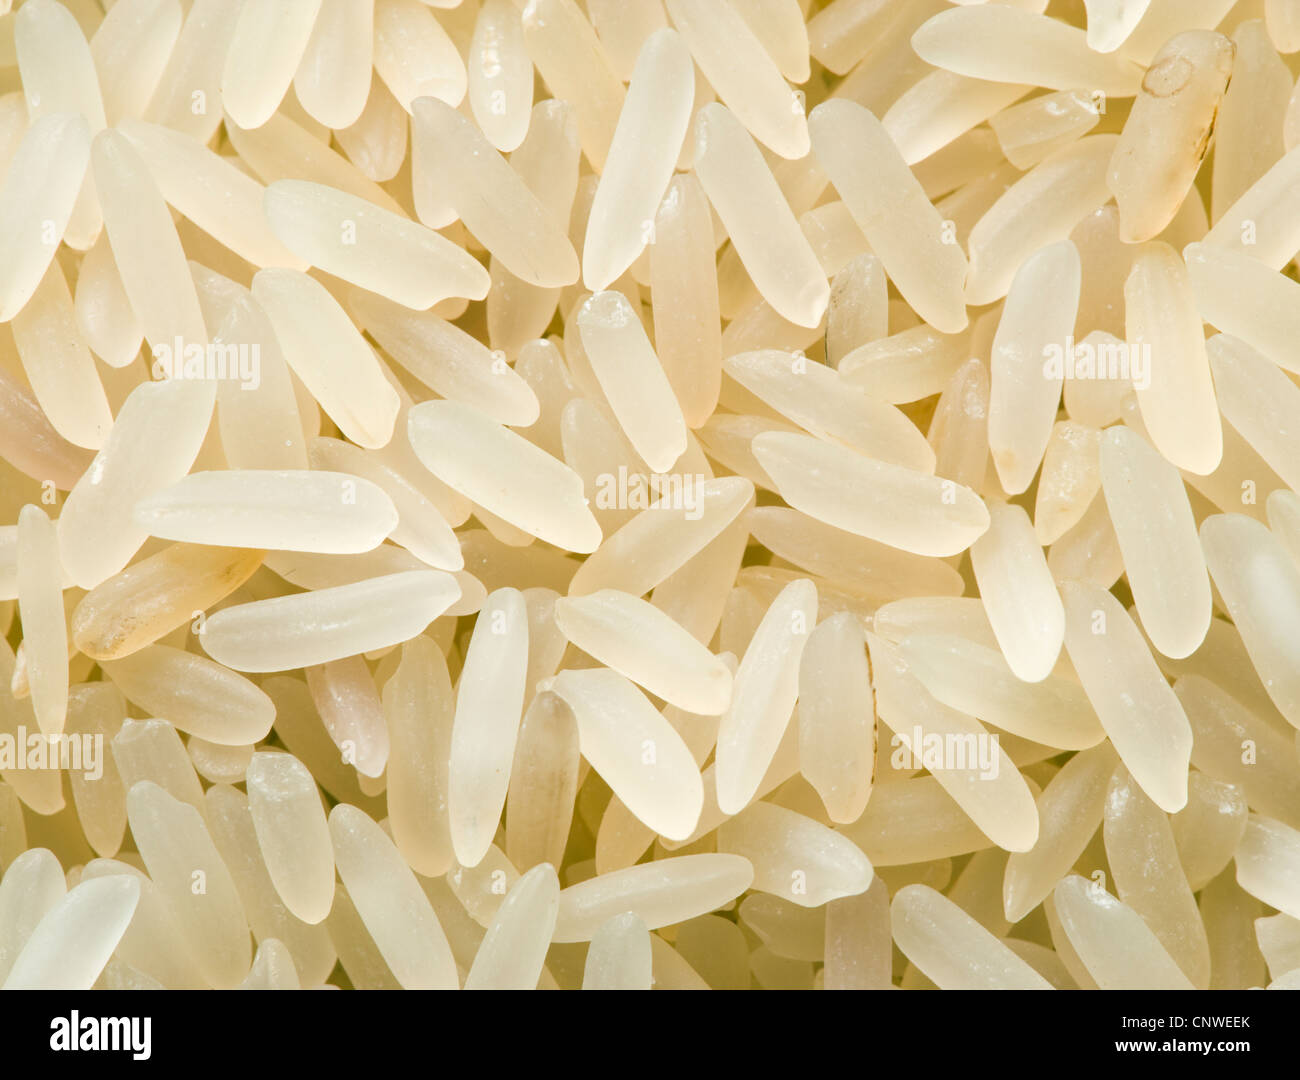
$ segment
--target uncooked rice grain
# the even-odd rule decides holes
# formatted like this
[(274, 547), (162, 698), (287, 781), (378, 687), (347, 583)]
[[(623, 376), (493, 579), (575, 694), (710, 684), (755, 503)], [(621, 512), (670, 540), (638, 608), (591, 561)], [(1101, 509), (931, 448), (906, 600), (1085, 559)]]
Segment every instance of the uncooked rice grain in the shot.
[(0, 0), (0, 949), (0, 987), (18, 989), (1232, 989), (1300, 987), (1300, 289), (1300, 4), (1292, 0), (256, 0)]

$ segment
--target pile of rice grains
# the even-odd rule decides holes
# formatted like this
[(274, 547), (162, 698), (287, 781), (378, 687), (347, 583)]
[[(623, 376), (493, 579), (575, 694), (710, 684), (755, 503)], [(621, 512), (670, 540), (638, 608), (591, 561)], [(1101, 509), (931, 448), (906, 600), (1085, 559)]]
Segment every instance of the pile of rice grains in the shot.
[(8, 988), (1300, 988), (1300, 282), (1300, 0), (25, 0), (0, 17), (0, 981)]

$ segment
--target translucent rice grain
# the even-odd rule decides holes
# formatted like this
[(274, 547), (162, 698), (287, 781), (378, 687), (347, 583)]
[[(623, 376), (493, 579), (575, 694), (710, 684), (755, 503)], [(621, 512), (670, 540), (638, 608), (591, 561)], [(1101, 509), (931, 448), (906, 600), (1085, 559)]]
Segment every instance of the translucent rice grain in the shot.
[(721, 715), (730, 703), (732, 678), (725, 665), (669, 617), (645, 601), (614, 590), (603, 590), (586, 596), (556, 599), (554, 620), (571, 643), (643, 687), (651, 693), (687, 711), (702, 715)]
[(265, 214), (275, 234), (300, 257), (328, 272), (419, 312), (455, 295), (479, 301), (487, 295), (487, 272), (470, 254), (435, 232), (347, 193), (304, 181), (278, 181), (266, 189)]
[(814, 327), (820, 322), (829, 300), (829, 284), (790, 208), (758, 149), (734, 115), (716, 102), (701, 109), (695, 123), (695, 173), (722, 221), (744, 265), (762, 295), (780, 315), (799, 326)]
[(1060, 90), (1081, 86), (1096, 89), (1109, 96), (1126, 97), (1137, 94), (1143, 70), (1134, 62), (1122, 56), (1097, 52), (1090, 48), (1084, 31), (1046, 16), (999, 3), (948, 10), (928, 20), (911, 39), (914, 50), (926, 63), (970, 77), (1022, 83)]
[(851, 447), (871, 457), (920, 472), (931, 472), (934, 462), (933, 452), (913, 423), (901, 411), (872, 397), (825, 365), (813, 362), (801, 355), (773, 349), (730, 355), (723, 364), (725, 373), (758, 398), (821, 439)]
[(401, 663), (383, 687), (383, 707), (391, 748), (386, 773), (386, 794), (394, 842), (410, 866), (426, 876), (437, 876), (447, 871), (453, 862), (446, 804), (447, 777), (450, 754), (453, 693), (445, 661), (430, 638), (420, 635), (403, 646)]
[(1285, 153), (1284, 130), (1288, 101), (1291, 96), (1293, 79), (1260, 20), (1249, 20), (1240, 24), (1232, 35), (1236, 51), (1232, 67), (1232, 78), (1215, 120), (1216, 153), (1211, 186), (1211, 218), (1216, 221)]
[(138, 354), (143, 337), (143, 331), (126, 295), (107, 237), (102, 234), (83, 259), (77, 278), (74, 296), (74, 311), (80, 336), (97, 356), (111, 367), (121, 368), (130, 364)]
[(108, 123), (115, 125), (125, 118), (139, 116), (148, 104), (162, 75), (181, 28), (183, 16), (181, 5), (173, 0), (122, 0), (108, 12), (91, 40), (91, 50), (104, 96), (105, 111)]
[(426, 6), (416, 0), (375, 0), (374, 55), (375, 69), (404, 109), (412, 112), (414, 99), (430, 95), (454, 107), (459, 105), (466, 94), (467, 74), (463, 60), (450, 37)]
[[(1192, 892), (1200, 892), (1224, 869), (1234, 856), (1247, 825), (1248, 806), (1243, 790), (1238, 786), (1209, 778), (1203, 772), (1195, 771), (1189, 775), (1189, 804), (1170, 820), (1180, 862)], [(1213, 954), (1211, 950), (1211, 974), (1213, 970)]]
[[(144, 780), (131, 788), (127, 798), (129, 825), (151, 879), (161, 893), (167, 909), (192, 950), (205, 980), (216, 989), (232, 989), (246, 976), (251, 960), (248, 925), (233, 878), (213, 843), (202, 816), (197, 810), (177, 800), (155, 784)], [(195, 873), (201, 873), (204, 891), (194, 890)]]
[(302, 988), (297, 975), (291, 955), (286, 947), (275, 938), (267, 938), (260, 942), (249, 974), (239, 987), (244, 990), (298, 990)]
[(442, 514), (417, 488), (398, 473), (367, 453), (340, 440), (315, 439), (310, 446), (311, 462), (319, 471), (332, 466), (376, 485), (390, 498), (399, 516), (398, 524), (388, 533), (392, 540), (406, 548), (427, 564), (437, 569), (456, 571), (463, 569), (464, 561), (455, 534)]
[(26, 304), (46, 274), (68, 225), (90, 161), (90, 130), (83, 116), (61, 111), (38, 118), (24, 134), (0, 190), (0, 321), (10, 321)]
[(897, 6), (877, 0), (834, 0), (809, 20), (807, 30), (812, 55), (834, 73), (842, 75), (855, 68), (860, 72), (871, 65), (858, 65), (860, 60), (876, 51), (887, 52), (885, 45), (892, 44), (890, 33), (900, 27), (910, 36), (911, 29), (931, 13), (928, 5), (915, 5), (924, 13), (901, 20), (897, 17), (901, 14)]
[(930, 73), (902, 94), (881, 118), (881, 122), (909, 166), (922, 161), (972, 128), (991, 118), (1029, 92), (1027, 87), (1013, 83), (1000, 83), (968, 78), (941, 70)]
[(1211, 31), (1189, 31), (1171, 38), (1153, 59), (1115, 150), (1107, 181), (1120, 209), (1120, 238), (1129, 243), (1151, 240), (1169, 224), (1190, 188), (1208, 144), (1211, 127), (1232, 70), (1235, 47), (1229, 39)]
[(1079, 750), (1096, 745), (1104, 735), (1081, 688), (1073, 681), (1054, 674), (1036, 683), (1026, 683), (1015, 676), (999, 651), (952, 634), (915, 634), (904, 639), (900, 646), (909, 669), (938, 701), (959, 712), (978, 717), (1011, 733), (1050, 746)]
[(88, 990), (98, 978), (130, 922), (139, 899), (141, 885), (132, 877), (111, 877), (85, 882), (72, 889), (51, 908), (36, 926), (13, 964), (2, 986), (7, 990)]
[(185, 744), (195, 769), (201, 778), (213, 784), (236, 784), (244, 781), (248, 765), (254, 751), (251, 745), (235, 747), (223, 747), (192, 735)]
[(14, 16), (12, 23), (13, 56), (19, 67), (22, 86), (33, 119), (54, 113), (82, 113), (92, 135), (106, 125), (106, 119), (97, 72), (86, 38), (73, 13), (64, 5), (51, 0), (35, 0)]
[(418, 98), (413, 107), (413, 169), (415, 186), (429, 182), (455, 209), (466, 226), (482, 244), (514, 274), (530, 284), (546, 287), (560, 287), (573, 283), (579, 275), (578, 259), (570, 242), (533, 193), (472, 124), (446, 104), (433, 98)]
[(873, 872), (869, 860), (855, 844), (820, 823), (786, 808), (759, 801), (722, 825), (718, 832), (718, 851), (744, 856), (754, 865), (753, 889), (774, 894), (802, 907), (819, 907), (831, 900), (864, 892), (870, 884)]
[(196, 473), (136, 504), (135, 521), (157, 537), (192, 543), (344, 554), (371, 550), (398, 526), (398, 513), (387, 493), (370, 481), (343, 473), (315, 471), (228, 470)]
[(512, 863), (521, 868), (530, 868), (542, 863), (557, 865), (561, 862), (568, 837), (578, 785), (579, 759), (579, 736), (572, 710), (555, 693), (541, 692), (535, 695), (522, 720), (517, 740), (506, 807), (506, 851)]
[(752, 884), (754, 870), (746, 858), (725, 854), (696, 854), (661, 860), (602, 875), (561, 890), (560, 907), (554, 938), (557, 943), (590, 941), (600, 925), (616, 914), (630, 911), (638, 915), (651, 930), (683, 921), (716, 909), (744, 892)]
[(282, 113), (276, 113), (264, 126), (246, 131), (228, 119), (224, 128), (232, 146), (245, 164), (266, 184), (283, 179), (300, 179), (305, 173), (313, 181), (356, 195), (392, 212), (405, 215), (406, 211), (391, 195), (350, 162)]
[(845, 823), (857, 820), (867, 805), (875, 769), (876, 736), (873, 693), (861, 626), (853, 615), (841, 612), (821, 622), (810, 634), (800, 661), (798, 714), (801, 772), (817, 790), (832, 822)]
[(44, 848), (30, 848), (5, 863), (5, 872), (0, 884), (0, 947), (0, 986), (8, 975), (32, 933), (47, 913), (57, 906), (66, 894), (66, 884), (61, 866), (52, 852)]
[(392, 437), (401, 402), (388, 382), (374, 353), (345, 312), (322, 285), (300, 272), (283, 269), (259, 270), (252, 282), (253, 295), (270, 319), (289, 366), (348, 438), (369, 450), (385, 446)]
[(989, 421), (989, 446), (1003, 489), (1009, 494), (1019, 494), (1028, 488), (1038, 470), (1054, 424), (1064, 380), (1064, 363), (1052, 364), (1052, 355), (1063, 358), (1065, 342), (1076, 319), (1081, 269), (1078, 251), (1066, 240), (1043, 249), (1029, 258), (1015, 273), (992, 346)]
[(635, 449), (655, 473), (667, 473), (686, 450), (686, 426), (672, 388), (635, 312), (621, 292), (599, 292), (587, 299), (576, 315), (584, 349), (607, 401)]
[(308, 44), (322, 0), (272, 0), (266, 3), (243, 6), (235, 25), (221, 78), (221, 103), (228, 115), (242, 128), (258, 128), (276, 111), (288, 89)]
[(1300, 218), (1296, 215), (1300, 202), (1300, 147), (1294, 147), (1241, 195), (1204, 236), (1205, 243), (1250, 256), (1274, 270), (1281, 270), (1300, 249)]
[(971, 564), (988, 617), (1000, 647), (1015, 675), (1026, 682), (1039, 682), (1054, 668), (1064, 639), (1064, 610), (1028, 514), (1019, 506), (995, 503), (990, 506), (990, 529), (971, 547)]
[[(218, 427), (226, 463), (231, 469), (267, 469), (304, 470), (309, 465), (304, 444), (304, 427), (295, 398), (296, 389), (269, 318), (250, 293), (236, 298), (212, 335), (213, 345), (247, 344), (250, 356), (257, 355), (256, 388), (251, 390), (248, 383), (227, 379), (218, 382)], [(313, 402), (308, 413), (317, 411)]]
[(1077, 224), (1112, 198), (1106, 184), (1106, 169), (1119, 136), (1102, 134), (1085, 137), (1054, 153), (1019, 179), (989, 208), (969, 232), (970, 272), (965, 286), (966, 302), (975, 306), (990, 303), (1005, 295), (1018, 268), (1034, 253), (1069, 236)]
[(190, 9), (145, 114), (145, 119), (185, 133), (204, 144), (221, 124), (220, 85), (227, 52), (240, 13), (239, 6), (229, 4), (222, 0), (196, 0)]
[(583, 151), (594, 169), (602, 170), (624, 100), (624, 88), (612, 67), (610, 58), (575, 0), (528, 0), (522, 13), (525, 46), (530, 57), (555, 98), (572, 103), (577, 111)]
[(829, 990), (885, 989), (892, 984), (891, 939), (888, 889), (877, 874), (866, 893), (829, 902), (825, 910), (825, 988)]
[(1177, 658), (1189, 656), (1203, 641), (1212, 613), (1209, 583), (1191, 509), (1178, 471), (1151, 448), (1145, 440), (1127, 428), (1116, 426), (1103, 433), (1100, 452), (1100, 470), (1108, 511), (1122, 551), (1129, 583), (1146, 634), (1163, 654)]
[[(450, 401), (424, 403), (410, 411), (409, 432), (412, 444), (424, 465), (453, 489), (533, 535), (571, 551), (592, 552), (600, 543), (600, 530), (583, 497), (580, 479), (572, 470), (476, 410)], [(466, 458), (460, 450), (468, 444), (479, 448), (475, 458)]]
[(1242, 888), (1265, 903), (1294, 918), (1300, 919), (1300, 831), (1260, 815), (1252, 814), (1235, 856), (1237, 879)]
[(421, 632), (459, 597), (459, 587), (451, 575), (432, 570), (391, 574), (344, 586), (264, 600), (223, 609), (209, 617), (201, 641), (206, 652), (220, 663), (241, 671), (264, 672), (306, 667), (398, 644)]
[(524, 700), (528, 650), (528, 621), (523, 595), (516, 589), (503, 589), (489, 595), (479, 615), (467, 651), (458, 690), (450, 744), (448, 807), (452, 843), (457, 862), (466, 867), (478, 866), (490, 846), (506, 800), (513, 757)]
[[(1246, 708), (1216, 685), (1199, 675), (1186, 675), (1176, 682), (1175, 689), (1192, 725), (1195, 737), (1192, 760), (1197, 769), (1218, 780), (1234, 784), (1244, 790), (1249, 806), (1270, 817), (1296, 828), (1300, 828), (1300, 792), (1296, 791), (1288, 760), (1288, 738), (1275, 724)], [(1248, 744), (1253, 744), (1254, 750), (1247, 754)]]
[(952, 482), (867, 457), (807, 436), (772, 432), (759, 435), (753, 441), (754, 453), (789, 505), (827, 524), (920, 555), (948, 556), (962, 552), (989, 528), (988, 511), (975, 493)]
[[(98, 73), (83, 29), (65, 6), (52, 0), (30, 5), (12, 18), (12, 56), (16, 62), (30, 120), (34, 121), (56, 113), (81, 113), (91, 137), (104, 128), (106, 120)], [(75, 177), (75, 185), (81, 189), (66, 224), (65, 238), (71, 247), (84, 251), (93, 245), (102, 227), (102, 214), (97, 202), (93, 177)]]
[(1060, 584), (1066, 611), (1066, 648), (1088, 698), (1122, 761), (1146, 794), (1165, 812), (1177, 812), (1187, 800), (1187, 769), (1193, 740), (1191, 728), (1179, 702), (1152, 659), (1140, 633), (1117, 600), (1095, 585), (1075, 581)]
[(666, 0), (667, 11), (706, 78), (738, 120), (758, 140), (784, 159), (800, 159), (809, 151), (809, 134), (802, 96), (795, 94), (782, 77), (779, 68), (742, 17), (731, 5), (713, 0)]
[(896, 894), (891, 905), (891, 919), (894, 938), (903, 953), (943, 990), (1052, 990), (1049, 983), (1003, 943), (954, 903), (928, 886), (918, 884), (905, 887)]
[(91, 148), (92, 169), (111, 247), (125, 290), (150, 345), (172, 347), (178, 337), (187, 346), (205, 347), (209, 339), (183, 250), (162, 195), (143, 158), (124, 134), (113, 129), (97, 134)]
[(214, 387), (208, 382), (178, 380), (138, 385), (122, 406), (108, 438), (91, 466), (68, 495), (59, 520), (60, 553), (66, 572), (79, 587), (91, 588), (122, 570), (148, 535), (133, 522), (132, 514), (135, 502), (183, 478), (194, 461), (206, 431), (214, 402)]
[[(126, 822), (125, 790), (112, 753), (102, 754), (100, 775), (69, 770), (68, 778), (79, 820), (87, 841), (96, 854), (106, 857), (116, 854), (122, 843)], [(117, 733), (126, 713), (125, 701), (111, 684), (100, 682), (75, 686), (70, 689), (68, 711), (65, 732), (74, 736), (96, 736), (109, 744)]]
[(1194, 988), (1139, 915), (1132, 909), (1092, 882), (1077, 875), (1069, 875), (1057, 885), (1053, 894), (1055, 909), (1069, 942), (1100, 989), (1123, 990), (1189, 990)]
[(710, 210), (703, 188), (693, 176), (681, 175), (673, 178), (653, 220), (655, 243), (650, 247), (651, 275), (656, 351), (689, 427), (699, 428), (715, 410), (720, 387), (721, 339), (718, 296)]
[(582, 988), (586, 990), (650, 990), (652, 982), (652, 965), (650, 936), (644, 922), (635, 914), (630, 912), (610, 918), (595, 931), (586, 958)]
[(1125, 285), (1126, 337), (1132, 345), (1144, 348), (1149, 358), (1148, 385), (1135, 387), (1143, 421), (1156, 448), (1176, 466), (1202, 476), (1214, 471), (1222, 458), (1222, 432), (1206, 354), (1201, 319), (1194, 306), (1186, 269), (1176, 253), (1163, 243), (1154, 242), (1139, 250)]
[(336, 129), (347, 128), (358, 120), (365, 106), (371, 87), (373, 50), (374, 0), (322, 0), (313, 29), (294, 77), (294, 92), (308, 114), (328, 127)]
[(113, 761), (127, 789), (143, 780), (151, 781), (173, 797), (204, 814), (203, 787), (176, 729), (165, 720), (128, 720), (122, 720), (121, 728), (113, 739)]
[(366, 929), (345, 888), (340, 884), (336, 890), (336, 903), (327, 922), (331, 941), (338, 942), (339, 960), (354, 986), (361, 989), (394, 990), (401, 988)]
[(530, 990), (536, 987), (543, 968), (558, 914), (560, 887), (555, 869), (550, 863), (542, 863), (533, 868), (516, 882), (498, 909), (479, 948), (465, 981), (465, 990)]
[(687, 49), (675, 32), (665, 29), (650, 37), (643, 48), (610, 147), (610, 160), (602, 173), (588, 219), (583, 255), (583, 281), (594, 292), (605, 289), (628, 269), (654, 237), (654, 218), (669, 182), (690, 122), (694, 90), (694, 69)]
[(1210, 952), (1206, 932), (1180, 862), (1169, 819), (1140, 790), (1126, 771), (1120, 768), (1111, 779), (1105, 802), (1104, 839), (1107, 858), (1120, 897), (1146, 922), (1192, 983), (1200, 989), (1208, 989), (1210, 974)]
[(372, 779), (382, 776), (391, 751), (383, 708), (373, 675), (362, 656), (351, 656), (309, 668), (306, 672), (307, 686), (321, 724), (339, 751), (344, 764), (355, 766), (358, 784), (362, 783), (361, 777)]
[(956, 572), (940, 560), (916, 556), (823, 524), (794, 510), (770, 506), (754, 509), (746, 521), (755, 539), (778, 556), (848, 591), (884, 600), (913, 595), (936, 596), (956, 596), (963, 587)]
[(320, 923), (329, 913), (334, 893), (334, 862), (329, 829), (314, 779), (304, 765), (288, 753), (255, 753), (247, 771), (249, 807), (266, 865), (278, 893), (290, 912), (308, 924)]
[(1065, 147), (1097, 126), (1101, 117), (1098, 105), (1091, 95), (1080, 90), (1066, 90), (1041, 96), (1002, 110), (989, 121), (1008, 160), (1019, 169), (1031, 168), (1053, 153)]
[(92, 357), (77, 329), (73, 300), (59, 264), (53, 261), (33, 294), (11, 324), (13, 340), (34, 395), (55, 430), (73, 444), (91, 449), (101, 448), (113, 421), (110, 406)]
[(480, 9), (475, 22), (468, 63), (468, 95), (474, 117), (479, 127), (495, 148), (504, 153), (515, 150), (523, 140), (528, 130), (533, 100), (533, 65), (526, 49), (520, 11), (510, 0), (487, 0)]
[(942, 391), (958, 368), (967, 359), (968, 339), (965, 334), (946, 335), (937, 333), (926, 324), (862, 345), (843, 356), (838, 368), (849, 381), (862, 388), (873, 398), (896, 404), (912, 403)]
[(239, 746), (252, 744), (267, 736), (276, 712), (269, 698), (252, 682), (204, 658), (170, 646), (154, 645), (117, 660), (101, 662), (104, 671), (126, 698), (153, 715), (166, 716), (176, 727), (221, 745)]
[(7, 371), (0, 370), (0, 455), (7, 463), (33, 479), (52, 480), (58, 489), (66, 491), (71, 489), (89, 465), (93, 456), (90, 452), (67, 441), (53, 427), (29, 389)]
[(1212, 515), (1201, 525), (1201, 541), (1211, 576), (1270, 698), (1291, 724), (1300, 728), (1300, 668), (1294, 655), (1297, 641), (1294, 630), (1300, 617), (1300, 569), (1275, 535), (1261, 524), (1240, 514)]
[[(878, 715), (896, 733), (890, 742), (896, 754), (903, 747), (912, 755), (912, 762), (924, 761), (944, 789), (992, 841), (1009, 851), (1028, 851), (1037, 840), (1039, 825), (1032, 792), (1007, 754), (995, 743), (990, 751), (977, 750), (980, 742), (991, 742), (983, 726), (972, 717), (948, 707), (933, 698), (909, 668), (903, 652), (869, 634)], [(926, 745), (937, 738), (943, 744), (945, 757), (940, 764)]]
[(131, 119), (117, 126), (140, 155), (164, 199), (197, 226), (257, 267), (273, 266), (304, 270), (308, 264), (280, 241), (263, 211), (264, 187), (236, 166), (184, 135), (164, 127)]
[[(644, 43), (654, 32), (667, 26), (667, 19), (660, 0), (651, 0), (647, 3), (628, 5), (616, 0), (591, 0), (586, 5), (593, 26), (615, 72), (624, 82), (630, 79), (638, 56)], [(802, 14), (798, 22), (802, 28)]]
[(1222, 415), (1288, 486), (1300, 484), (1300, 441), (1289, 419), (1300, 400), (1300, 391), (1289, 377), (1257, 352), (1235, 338), (1220, 334), (1210, 339), (1207, 347)]
[(1266, 0), (1265, 9), (1267, 31), (1278, 52), (1288, 54), (1300, 51), (1300, 10), (1293, 0)]
[(1047, 785), (1037, 803), (1040, 829), (1038, 842), (1029, 851), (1012, 853), (1007, 862), (1002, 887), (1003, 909), (1008, 921), (1019, 922), (1050, 895), (1054, 887), (1081, 857), (1101, 823), (1109, 781), (1119, 761), (1108, 741), (1072, 757)]
[(640, 691), (616, 672), (600, 669), (588, 671), (564, 671), (545, 687), (563, 698), (576, 718), (581, 752), (632, 813), (656, 832), (672, 840), (683, 841), (695, 830), (703, 802), (703, 790), (695, 760), (685, 743)]
[(367, 179), (377, 182), (391, 180), (398, 174), (405, 160), (409, 117), (384, 84), (372, 73), (365, 107), (355, 123), (348, 127), (335, 130), (334, 136), (349, 159)]
[(983, 361), (972, 357), (955, 372), (937, 401), (928, 436), (936, 456), (935, 473), (978, 492), (983, 486), (988, 458), (988, 434), (987, 421), (990, 393), (990, 379), (987, 366)]
[(895, 285), (921, 317), (941, 332), (954, 333), (967, 325), (962, 288), (968, 265), (960, 246), (947, 241), (943, 221), (908, 168), (886, 130), (869, 111), (849, 101), (829, 101), (817, 107), (809, 120), (815, 154)]
[(34, 710), (41, 732), (50, 735), (63, 731), (68, 702), (68, 638), (62, 594), (63, 569), (59, 557), (58, 537), (55, 526), (38, 506), (28, 504), (19, 512), (17, 535), (18, 598), (23, 627), (23, 642)]
[(330, 812), (329, 823), (339, 874), (367, 931), (401, 986), (406, 989), (457, 989), (460, 983), (455, 961), (442, 926), (413, 874), (382, 829), (362, 811), (342, 803)]
[(1225, 334), (1240, 340), (1276, 364), (1290, 371), (1300, 371), (1300, 356), (1295, 343), (1300, 332), (1300, 324), (1295, 313), (1300, 302), (1300, 285), (1249, 255), (1204, 243), (1189, 244), (1184, 252), (1189, 280), (1200, 317)]
[(817, 591), (812, 582), (804, 578), (787, 586), (768, 607), (737, 670), (730, 708), (722, 719), (718, 735), (717, 764), (718, 807), (726, 814), (736, 814), (753, 799), (788, 727), (797, 694), (800, 658), (817, 616)]
[(402, 367), (441, 395), (474, 408), (502, 424), (525, 427), (539, 419), (538, 399), (522, 378), (477, 339), (430, 311), (416, 313), (377, 296), (355, 290), (350, 297), (350, 307), (366, 330)]
[(1087, 41), (1090, 48), (1101, 53), (1110, 53), (1121, 47), (1141, 21), (1151, 4), (1151, 0), (1084, 0), (1087, 11)]
[(828, 305), (826, 351), (828, 364), (839, 369), (843, 360), (856, 349), (885, 337), (888, 332), (888, 285), (882, 262), (874, 254), (863, 254), (854, 258), (834, 276), (831, 285), (831, 297)]
[(1034, 528), (1040, 544), (1052, 544), (1082, 518), (1101, 485), (1098, 457), (1100, 434), (1096, 428), (1072, 421), (1060, 421), (1054, 426), (1044, 456), (1034, 510)]

